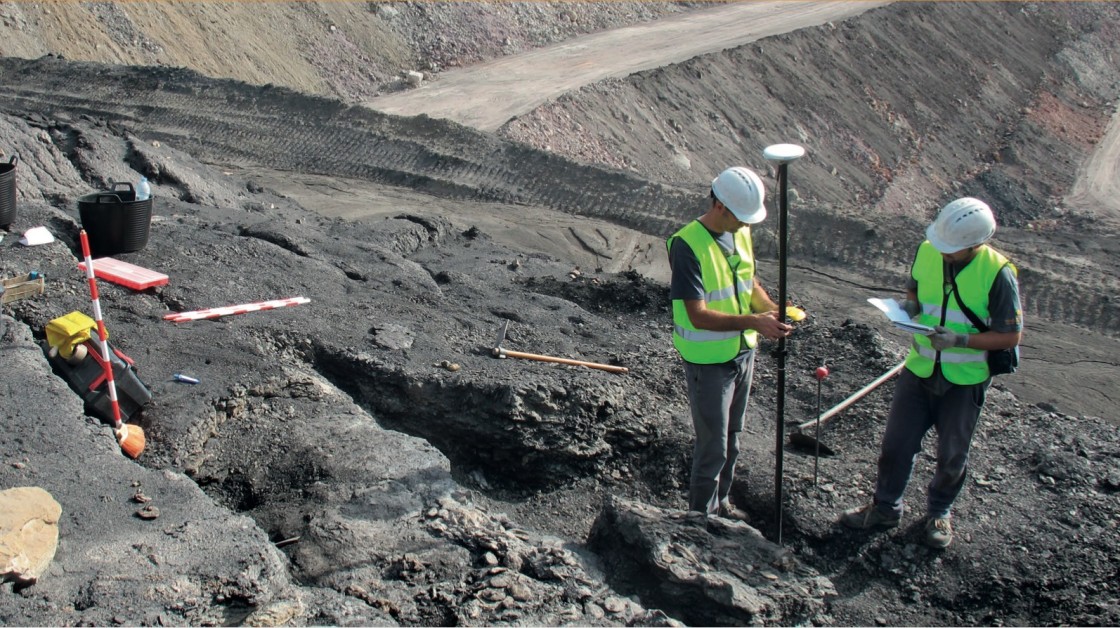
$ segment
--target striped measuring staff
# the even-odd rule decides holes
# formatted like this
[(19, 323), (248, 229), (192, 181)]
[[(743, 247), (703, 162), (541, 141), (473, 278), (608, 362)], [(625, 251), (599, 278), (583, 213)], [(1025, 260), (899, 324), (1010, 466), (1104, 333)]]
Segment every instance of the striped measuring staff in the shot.
[(87, 232), (83, 228), (79, 235), (80, 243), (85, 262), (85, 272), (90, 291), (93, 310), (98, 332), (104, 375), (107, 381), (114, 430), (121, 430), (122, 422), (117, 392), (115, 384), (113, 367), (110, 358), (107, 331), (103, 319), (95, 273)]
[(210, 319), (231, 315), (279, 308), (297, 305), (310, 302), (308, 297), (296, 297), (245, 304), (235, 305), (185, 312), (167, 314), (162, 318), (174, 322), (185, 322), (197, 320)]

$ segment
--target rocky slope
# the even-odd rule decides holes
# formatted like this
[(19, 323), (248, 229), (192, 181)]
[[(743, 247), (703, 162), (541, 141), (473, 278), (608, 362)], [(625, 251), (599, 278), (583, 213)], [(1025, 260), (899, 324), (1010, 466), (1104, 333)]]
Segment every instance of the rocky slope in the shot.
[[(1107, 369), (1097, 369), (1097, 363), (1113, 364), (1120, 314), (1117, 310), (1117, 202), (1071, 197), (1076, 178), (1113, 119), (1120, 119), (1120, 78), (1112, 61), (1120, 54), (1120, 7), (1110, 3), (1066, 5), (1005, 3), (897, 3), (844, 22), (770, 38), (758, 44), (587, 87), (516, 119), (499, 134), (581, 160), (626, 169), (663, 183), (698, 187), (731, 161), (765, 169), (761, 150), (771, 143), (793, 141), (806, 145), (809, 154), (791, 169), (791, 182), (800, 201), (790, 219), (790, 257), (800, 266), (818, 269), (824, 282), (835, 264), (859, 270), (862, 286), (896, 287), (912, 255), (915, 238), (944, 201), (972, 194), (991, 201), (1001, 223), (997, 243), (1019, 265), (1027, 322), (1026, 347), (1035, 359), (1010, 386), (1025, 399), (1094, 414), (1112, 415), (1117, 403)], [(1086, 357), (1085, 367), (1071, 369), (1070, 353)]]
[[(762, 360), (736, 498), (756, 516), (755, 528), (719, 521), (699, 527), (680, 512), (691, 432), (669, 342), (664, 285), (633, 275), (574, 274), (564, 261), (498, 246), (483, 232), (421, 215), (431, 207), (449, 212), (458, 201), (412, 192), (394, 217), (371, 225), (320, 218), (250, 182), (231, 178), (162, 143), (138, 138), (145, 126), (89, 117), (5, 121), (27, 172), (16, 230), (47, 224), (61, 242), (24, 248), (5, 238), (0, 272), (37, 268), (51, 278), (47, 296), (11, 303), (3, 334), (4, 414), (18, 417), (22, 429), (3, 432), (5, 486), (39, 485), (57, 496), (64, 509), (60, 547), (51, 570), (34, 587), (4, 588), (4, 623), (497, 624), (833, 623), (837, 624), (1114, 623), (1118, 609), (1108, 600), (1115, 562), (1118, 441), (1100, 419), (1063, 415), (1020, 403), (997, 386), (978, 442), (973, 484), (958, 508), (960, 540), (946, 555), (921, 548), (917, 518), (891, 534), (853, 535), (833, 527), (835, 511), (864, 499), (886, 395), (876, 393), (823, 435), (840, 456), (822, 459), (817, 483), (812, 457), (792, 448), (787, 456), (784, 549), (761, 537), (776, 538), (770, 480), (775, 396), (772, 363)], [(115, 343), (135, 359), (155, 398), (138, 419), (151, 439), (139, 465), (121, 457), (107, 428), (85, 415), (34, 342), (48, 319), (88, 305), (87, 285), (75, 268), (75, 197), (89, 188), (78, 181), (118, 179), (124, 162), (161, 174), (154, 189), (159, 208), (146, 249), (118, 257), (171, 275), (171, 285), (140, 293), (102, 282), (102, 299)], [(844, 310), (845, 296), (821, 291), (802, 295), (814, 318), (801, 326), (790, 365), (789, 418), (811, 416), (816, 395), (801, 374), (826, 361), (835, 374), (824, 390), (829, 405), (899, 360), (900, 340), (827, 312)], [(629, 366), (627, 376), (493, 358), (491, 351), (499, 322), (511, 320), (506, 346)], [(162, 321), (164, 313), (299, 293), (312, 301), (299, 307), (183, 324)], [(184, 371), (202, 380), (193, 386), (170, 379)], [(147, 506), (158, 508), (158, 519), (137, 516)]]
[(148, 66), (189, 67), (211, 77), (231, 78), (257, 85), (272, 84), (307, 93), (354, 100), (405, 87), (404, 76), (409, 70), (436, 76), (442, 69), (527, 50), (584, 33), (636, 23), (687, 10), (693, 3), (640, 2), (578, 3), (294, 2), (238, 3), (183, 2), (167, 3), (27, 3), (0, 4), (0, 56), (34, 58), (52, 53), (72, 60)]
[[(285, 89), (215, 80), (187, 71), (6, 59), (0, 66), (0, 135), (19, 156), (19, 217), (0, 245), (0, 276), (39, 270), (48, 276), (48, 294), (7, 305), (0, 321), (0, 408), (16, 428), (0, 433), (0, 486), (43, 485), (64, 506), (59, 550), (51, 569), (32, 587), (0, 586), (0, 621), (7, 624), (468, 624), (816, 624), (820, 625), (1117, 624), (1120, 616), (1113, 594), (1120, 523), (1120, 442), (1107, 417), (1026, 402), (1009, 393), (1013, 377), (992, 387), (968, 486), (957, 510), (958, 539), (947, 553), (924, 549), (917, 514), (889, 533), (859, 535), (835, 528), (836, 511), (866, 500), (889, 390), (881, 389), (825, 427), (823, 438), (839, 455), (820, 459), (793, 447), (786, 450), (784, 526), (778, 531), (773, 501), (775, 370), (764, 345), (735, 498), (754, 516), (754, 528), (717, 520), (707, 527), (681, 515), (692, 433), (669, 334), (665, 285), (636, 273), (603, 273), (500, 240), (483, 227), (511, 214), (546, 225), (559, 213), (584, 215), (584, 235), (607, 223), (662, 233), (702, 204), (702, 182), (599, 168), (440, 121), (391, 117)], [(134, 358), (155, 399), (135, 420), (146, 428), (150, 444), (138, 463), (122, 458), (106, 426), (83, 410), (37, 346), (47, 320), (88, 305), (88, 288), (76, 267), (77, 197), (142, 173), (154, 181), (156, 210), (147, 247), (120, 258), (170, 275), (168, 287), (139, 292), (102, 282), (102, 300), (113, 341)], [(864, 291), (891, 290), (895, 260), (857, 262), (867, 240), (838, 238), (872, 229), (902, 246), (922, 220), (906, 216), (860, 223), (840, 199), (794, 210), (832, 236), (797, 245), (816, 267), (791, 269), (795, 298), (812, 313), (791, 343), (786, 421), (791, 425), (816, 414), (818, 388), (808, 374), (823, 361), (834, 373), (820, 391), (829, 406), (898, 363), (907, 340), (858, 315)], [(330, 218), (237, 173), (250, 166), (320, 174), (331, 189), (361, 188), (368, 204), (394, 208), (374, 221)], [(626, 376), (492, 357), (496, 330), (508, 319), (507, 347), (628, 366)], [(312, 300), (298, 307), (181, 324), (161, 319), (170, 312), (296, 295)], [(856, 38), (894, 34), (934, 16), (909, 5), (850, 24)], [(1109, 263), (1105, 239), (1086, 253), (1080, 289), (1092, 294)], [(47, 225), (59, 241), (40, 247), (20, 247), (15, 237), (33, 225)], [(773, 285), (773, 232), (761, 231), (761, 273)], [(910, 500), (918, 506), (932, 459), (920, 457)], [(785, 138), (780, 108), (774, 108), (757, 134)], [(968, 140), (977, 118), (953, 127), (951, 107), (936, 123)], [(1073, 247), (1105, 227), (1091, 221), (1058, 245)], [(792, 36), (764, 45), (788, 54), (810, 43)], [(1047, 37), (1009, 12), (1004, 27)], [(1085, 352), (1107, 349), (1106, 338), (1079, 343)], [(173, 381), (176, 371), (198, 376), (198, 386)], [(160, 509), (155, 519), (136, 516), (145, 503)], [(867, 103), (848, 97), (851, 120)], [(799, 185), (801, 199), (811, 199), (817, 185)], [(1086, 93), (1111, 87), (1085, 79)], [(828, 28), (809, 39), (828, 42)]]

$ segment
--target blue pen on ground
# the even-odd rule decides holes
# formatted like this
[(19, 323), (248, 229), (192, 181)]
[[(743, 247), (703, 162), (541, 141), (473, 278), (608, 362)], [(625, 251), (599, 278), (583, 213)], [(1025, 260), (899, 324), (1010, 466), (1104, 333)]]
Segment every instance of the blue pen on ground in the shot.
[(180, 382), (192, 384), (198, 384), (200, 380), (195, 378), (178, 373), (173, 374), (173, 379)]

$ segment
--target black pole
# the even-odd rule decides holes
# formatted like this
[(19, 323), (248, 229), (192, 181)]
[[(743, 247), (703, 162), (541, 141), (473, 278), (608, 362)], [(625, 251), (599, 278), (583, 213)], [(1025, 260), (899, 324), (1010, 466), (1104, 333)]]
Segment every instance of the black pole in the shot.
[[(777, 544), (782, 543), (783, 506), (783, 480), (785, 381), (786, 337), (779, 337), (776, 353), (777, 358), (776, 448), (775, 491), (775, 506), (777, 525)], [(787, 187), (788, 163), (781, 163), (778, 168), (778, 175), (780, 191), (779, 202), (779, 297), (777, 301), (779, 320), (786, 323), (787, 281), (787, 220), (788, 214)]]
[[(799, 159), (805, 155), (805, 151), (802, 147), (792, 144), (776, 144), (767, 147), (763, 153), (767, 160), (778, 164), (777, 172), (779, 184), (779, 271), (778, 320), (788, 325), (788, 316), (786, 310), (787, 294), (788, 194), (788, 163)], [(785, 405), (785, 382), (786, 338), (781, 336), (776, 351), (778, 365), (777, 370), (776, 439), (775, 454), (776, 458), (775, 481), (775, 506), (777, 525), (777, 544), (782, 543), (783, 512), (783, 468), (785, 425), (784, 419)]]
[(817, 417), (816, 426), (814, 468), (814, 487), (818, 486), (819, 457), (820, 457), (820, 422), (819, 418), (821, 414), (821, 384), (822, 380), (819, 376), (817, 379), (817, 408), (816, 417)]

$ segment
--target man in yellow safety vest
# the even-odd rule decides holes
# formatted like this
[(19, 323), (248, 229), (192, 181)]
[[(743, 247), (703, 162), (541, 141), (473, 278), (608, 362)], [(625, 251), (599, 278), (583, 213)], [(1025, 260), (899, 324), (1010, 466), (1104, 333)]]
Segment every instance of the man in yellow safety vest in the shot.
[(947, 547), (954, 538), (949, 513), (963, 486), (971, 442), (991, 379), (989, 356), (1019, 346), (1022, 330), (1022, 316), (1015, 267), (1001, 254), (986, 244), (997, 228), (990, 206), (977, 199), (965, 196), (944, 206), (928, 229), (914, 259), (903, 308), (917, 322), (935, 329), (930, 335), (916, 334), (897, 382), (882, 441), (874, 499), (868, 504), (844, 512), (840, 520), (846, 526), (859, 529), (897, 526), (903, 514), (903, 497), (925, 434), (935, 426), (937, 433), (937, 467), (928, 487), (925, 543), (938, 549)]
[(692, 416), (696, 436), (689, 491), (689, 510), (706, 515), (748, 520), (746, 513), (730, 504), (729, 494), (739, 451), (738, 438), (743, 426), (748, 405), (758, 334), (773, 340), (789, 335), (791, 328), (778, 317), (778, 308), (756, 279), (750, 225), (759, 223), (766, 217), (764, 185), (757, 175), (745, 167), (731, 167), (712, 181), (709, 211), (676, 232), (667, 242), (672, 275), (670, 290), (673, 309), (673, 343), (683, 359)]

